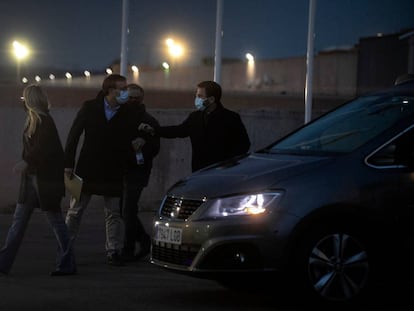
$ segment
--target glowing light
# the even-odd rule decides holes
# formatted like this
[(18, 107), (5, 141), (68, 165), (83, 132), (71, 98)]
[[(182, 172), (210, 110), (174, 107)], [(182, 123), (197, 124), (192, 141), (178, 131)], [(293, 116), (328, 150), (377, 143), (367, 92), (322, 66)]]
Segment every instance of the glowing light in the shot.
[(72, 74), (70, 72), (66, 72), (65, 75), (65, 76), (68, 80), (71, 79), (72, 79)]
[(133, 74), (133, 78), (135, 82), (138, 82), (139, 74), (139, 69), (136, 65), (132, 65), (131, 68)]
[(169, 47), (173, 46), (174, 44), (174, 40), (171, 38), (167, 38), (165, 41), (166, 45)]
[(35, 76), (35, 81), (38, 82), (42, 81), (41, 80), (41, 77), (38, 75)]
[(246, 73), (247, 83), (248, 87), (252, 87), (254, 83), (255, 77), (255, 63), (254, 56), (250, 53), (246, 53), (247, 64)]
[(168, 70), (170, 67), (168, 63), (167, 62), (163, 62), (162, 65), (162, 67), (166, 70)]
[(107, 74), (110, 75), (113, 73), (112, 69), (111, 68), (107, 68), (106, 71)]
[(28, 79), (25, 77), (22, 78), (22, 83), (24, 83), (24, 84), (28, 83)]
[(86, 70), (84, 71), (84, 75), (86, 78), (90, 78), (91, 74), (88, 70)]
[(247, 60), (250, 62), (254, 62), (254, 56), (250, 53), (246, 53), (246, 55), (245, 55)]
[(17, 83), (19, 83), (20, 79), (20, 67), (22, 60), (26, 58), (29, 54), (29, 50), (26, 46), (15, 40), (12, 44), (14, 57), (16, 58), (17, 62)]
[(167, 38), (165, 41), (165, 42), (167, 46), (167, 51), (170, 56), (174, 59), (182, 57), (184, 54), (184, 49), (183, 44), (180, 43), (171, 38)]
[(183, 47), (180, 45), (175, 45), (170, 48), (170, 54), (174, 57), (179, 57), (183, 55)]
[(18, 41), (14, 41), (12, 45), (13, 45), (14, 54), (16, 58), (16, 59), (20, 60), (25, 58), (29, 55), (29, 51), (27, 47), (19, 42)]
[(54, 74), (49, 74), (49, 79), (51, 80), (55, 80), (55, 78), (56, 78)]

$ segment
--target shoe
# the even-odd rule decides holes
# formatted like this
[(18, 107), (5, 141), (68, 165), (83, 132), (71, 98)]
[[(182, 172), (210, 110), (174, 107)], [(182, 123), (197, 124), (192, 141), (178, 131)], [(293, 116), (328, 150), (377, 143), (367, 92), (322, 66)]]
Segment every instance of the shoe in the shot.
[(52, 271), (50, 274), (50, 276), (64, 276), (75, 275), (77, 272), (76, 271), (68, 272), (57, 270), (56, 271)]
[(144, 260), (144, 261), (148, 259), (149, 257), (149, 251), (140, 251), (136, 256), (136, 260), (138, 261), (140, 260)]
[(113, 253), (115, 254), (109, 255), (107, 256), (107, 260), (109, 265), (114, 266), (124, 266), (125, 264), (122, 258), (118, 253)]

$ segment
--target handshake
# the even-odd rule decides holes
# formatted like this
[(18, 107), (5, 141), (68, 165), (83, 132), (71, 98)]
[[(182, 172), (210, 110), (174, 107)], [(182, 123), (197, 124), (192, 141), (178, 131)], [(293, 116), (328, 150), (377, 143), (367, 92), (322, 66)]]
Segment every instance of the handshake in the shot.
[(146, 123), (142, 123), (138, 126), (138, 130), (141, 131), (145, 132), (153, 136), (155, 133), (155, 131), (153, 127)]

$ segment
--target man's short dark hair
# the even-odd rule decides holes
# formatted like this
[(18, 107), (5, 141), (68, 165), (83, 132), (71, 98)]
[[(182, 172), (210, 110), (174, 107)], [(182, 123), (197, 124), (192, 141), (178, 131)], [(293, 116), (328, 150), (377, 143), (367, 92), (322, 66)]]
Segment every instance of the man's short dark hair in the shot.
[(220, 102), (221, 98), (222, 92), (221, 86), (217, 83), (213, 81), (202, 81), (196, 86), (199, 88), (204, 88), (206, 91), (206, 95), (207, 97), (214, 96), (216, 102)]
[(144, 97), (144, 90), (140, 85), (133, 83), (131, 83), (127, 85), (127, 88), (129, 92), (129, 95), (135, 97), (140, 97), (140, 99), (143, 99)]
[(127, 82), (126, 77), (123, 76), (118, 74), (111, 74), (105, 78), (102, 84), (102, 88), (103, 94), (104, 96), (108, 95), (110, 87), (111, 88), (115, 88), (117, 87), (116, 83), (120, 81), (123, 82)]

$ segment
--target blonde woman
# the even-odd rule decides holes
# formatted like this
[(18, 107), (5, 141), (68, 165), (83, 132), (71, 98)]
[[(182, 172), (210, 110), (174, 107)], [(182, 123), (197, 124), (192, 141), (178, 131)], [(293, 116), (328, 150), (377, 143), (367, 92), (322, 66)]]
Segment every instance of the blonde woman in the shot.
[(61, 201), (65, 193), (63, 174), (64, 170), (64, 151), (54, 121), (49, 113), (50, 106), (46, 93), (37, 85), (29, 85), (24, 89), (22, 99), (27, 116), (23, 133), (23, 148), (22, 159), (14, 168), (14, 172), (22, 175), (19, 195), (11, 226), (8, 232), (4, 246), (0, 251), (0, 272), (7, 275), (11, 269), (21, 243), (31, 215), (35, 208), (39, 208), (44, 212), (57, 240), (58, 244), (56, 267), (51, 273), (52, 276), (59, 276), (76, 274), (76, 267), (68, 232), (61, 209)]

